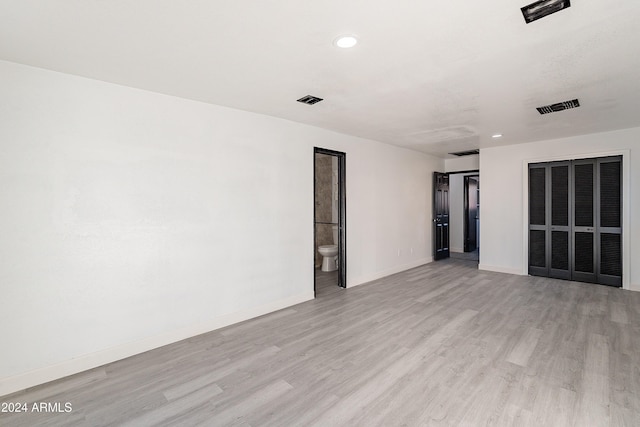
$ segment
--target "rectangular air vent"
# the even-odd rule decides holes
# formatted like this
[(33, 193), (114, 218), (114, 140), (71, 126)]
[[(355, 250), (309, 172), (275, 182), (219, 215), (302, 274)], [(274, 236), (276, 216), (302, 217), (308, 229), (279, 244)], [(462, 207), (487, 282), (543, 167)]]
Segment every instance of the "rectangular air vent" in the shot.
[(577, 98), (573, 100), (566, 101), (550, 105), (539, 107), (536, 108), (540, 114), (545, 114), (562, 111), (568, 109), (576, 108), (581, 106)]
[(315, 104), (323, 100), (324, 99), (320, 98), (310, 95), (308, 95), (296, 100), (299, 102), (311, 105)]
[(477, 149), (473, 150), (463, 151), (460, 152), (450, 153), (449, 154), (461, 157), (464, 156), (474, 155), (479, 154), (479, 150)]
[(540, 0), (521, 8), (522, 13), (527, 24), (544, 17), (564, 9), (570, 7), (570, 0)]

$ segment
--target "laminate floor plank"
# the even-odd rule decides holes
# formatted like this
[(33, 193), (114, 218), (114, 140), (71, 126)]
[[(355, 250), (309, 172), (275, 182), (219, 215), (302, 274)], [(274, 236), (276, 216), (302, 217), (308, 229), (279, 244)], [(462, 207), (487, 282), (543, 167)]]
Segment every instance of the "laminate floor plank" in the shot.
[(640, 294), (608, 287), (537, 277), (525, 277), (477, 270), (477, 262), (449, 258), (345, 290), (337, 287), (337, 272), (316, 272), (316, 299), (53, 382), (2, 397), (1, 402), (72, 402), (72, 413), (0, 413), (1, 426), (148, 426), (152, 425), (189, 426), (397, 426), (640, 426)]

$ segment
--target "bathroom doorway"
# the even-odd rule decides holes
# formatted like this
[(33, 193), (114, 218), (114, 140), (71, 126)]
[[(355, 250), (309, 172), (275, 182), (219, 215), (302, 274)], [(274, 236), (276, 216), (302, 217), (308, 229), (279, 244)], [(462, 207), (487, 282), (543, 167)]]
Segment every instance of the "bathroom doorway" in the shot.
[(346, 288), (346, 214), (345, 179), (346, 153), (315, 147), (314, 152), (314, 289), (316, 297), (319, 293), (330, 292), (339, 288)]

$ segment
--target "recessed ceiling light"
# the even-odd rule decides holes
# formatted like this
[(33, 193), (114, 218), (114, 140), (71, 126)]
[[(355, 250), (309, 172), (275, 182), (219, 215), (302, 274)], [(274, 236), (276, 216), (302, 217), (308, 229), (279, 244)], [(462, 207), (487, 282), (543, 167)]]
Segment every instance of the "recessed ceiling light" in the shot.
[(346, 36), (341, 36), (337, 38), (334, 40), (334, 44), (338, 47), (343, 48), (350, 48), (354, 46), (358, 43), (358, 39), (355, 36), (351, 35), (344, 35)]
[(492, 135), (492, 138), (500, 138), (504, 135), (500, 134), (496, 134)]

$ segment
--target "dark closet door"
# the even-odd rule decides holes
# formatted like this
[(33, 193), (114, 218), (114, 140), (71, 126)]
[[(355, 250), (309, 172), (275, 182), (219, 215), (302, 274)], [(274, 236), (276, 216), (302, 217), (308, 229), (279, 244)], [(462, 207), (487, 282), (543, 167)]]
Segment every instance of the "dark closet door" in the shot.
[(434, 172), (434, 215), (433, 219), (434, 227), (434, 259), (439, 260), (449, 257), (449, 174), (444, 173)]
[(547, 196), (550, 203), (550, 214), (548, 220), (550, 227), (550, 232), (548, 237), (549, 245), (546, 252), (550, 254), (548, 262), (550, 268), (549, 273), (550, 277), (565, 279), (570, 279), (571, 275), (570, 267), (571, 239), (571, 201), (570, 197), (571, 177), (570, 162), (559, 162), (553, 163), (549, 166), (550, 171), (551, 189), (550, 194)]
[(529, 165), (529, 274), (616, 286), (622, 286), (622, 175), (621, 156), (605, 158), (534, 164)]
[(614, 286), (622, 286), (622, 191), (622, 166), (620, 157), (598, 159), (596, 165), (598, 171), (597, 190), (596, 196), (598, 209), (596, 213), (597, 221), (597, 230), (596, 239), (598, 251), (596, 255), (598, 270), (598, 282), (604, 284)]
[(596, 269), (596, 241), (595, 236), (596, 212), (595, 208), (596, 202), (595, 198), (596, 176), (596, 163), (594, 159), (573, 161), (573, 173), (574, 177), (573, 186), (573, 238), (572, 279), (585, 282), (597, 282)]
[(547, 164), (532, 164), (529, 168), (529, 271), (530, 275), (549, 276), (547, 223), (547, 196), (551, 191), (546, 187), (550, 186), (547, 178), (548, 172), (548, 168)]

